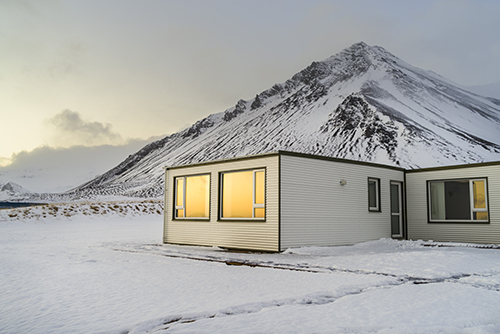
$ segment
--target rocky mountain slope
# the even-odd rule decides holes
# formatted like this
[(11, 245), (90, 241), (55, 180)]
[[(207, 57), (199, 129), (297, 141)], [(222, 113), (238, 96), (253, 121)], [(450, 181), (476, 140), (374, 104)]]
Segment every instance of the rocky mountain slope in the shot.
[(107, 195), (118, 195), (151, 197), (162, 196), (163, 167), (280, 150), (284, 150), (381, 163), (409, 168), (500, 160), (500, 100), (480, 96), (461, 88), (435, 73), (414, 67), (378, 46), (369, 46), (362, 41), (323, 61), (315, 62), (286, 81), (260, 93), (251, 101), (239, 100), (234, 107), (200, 120), (189, 128), (149, 144), (103, 175), (66, 193), (58, 195), (42, 195), (43, 198), (63, 197), (69, 199)]

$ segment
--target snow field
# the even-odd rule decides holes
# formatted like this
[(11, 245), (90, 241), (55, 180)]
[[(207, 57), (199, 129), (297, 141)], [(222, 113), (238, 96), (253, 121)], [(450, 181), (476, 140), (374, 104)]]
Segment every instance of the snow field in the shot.
[[(288, 250), (279, 254), (231, 252), (214, 247), (162, 245), (162, 216), (157, 213), (145, 213), (141, 205), (121, 203), (116, 205), (134, 207), (125, 214), (114, 211), (101, 214), (111, 203), (101, 203), (98, 212), (90, 206), (95, 204), (73, 204), (75, 214), (68, 217), (64, 213), (65, 205), (60, 205), (56, 215), (47, 214), (54, 209), (33, 208), (30, 215), (10, 217), (11, 210), (0, 210), (0, 333), (287, 333), (500, 333), (500, 250), (450, 244), (443, 248), (432, 242), (381, 240), (343, 247), (308, 247)], [(161, 203), (149, 202), (145, 206), (154, 208)]]

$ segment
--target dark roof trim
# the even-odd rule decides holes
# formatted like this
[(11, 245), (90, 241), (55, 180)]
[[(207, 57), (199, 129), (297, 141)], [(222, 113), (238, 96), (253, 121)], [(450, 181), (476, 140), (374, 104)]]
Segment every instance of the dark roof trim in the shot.
[(264, 153), (239, 157), (220, 159), (216, 160), (212, 160), (204, 162), (195, 163), (182, 165), (178, 165), (167, 167), (165, 167), (166, 170), (177, 169), (181, 168), (198, 166), (216, 164), (226, 162), (230, 162), (237, 161), (246, 160), (264, 157), (275, 156), (279, 155), (279, 152), (266, 152), (268, 153)]
[(239, 157), (229, 158), (196, 163), (166, 167), (164, 168), (167, 170), (206, 165), (216, 164), (220, 163), (238, 161), (274, 156), (290, 156), (329, 161), (369, 166), (402, 171), (408, 173), (453, 169), (487, 166), (496, 165), (500, 165), (500, 161), (478, 163), (435, 167), (416, 169), (406, 169), (399, 167), (376, 163), (338, 158), (309, 154), (281, 150), (258, 154)]
[(301, 157), (320, 160), (332, 161), (336, 162), (363, 165), (383, 168), (396, 170), (401, 171), (405, 171), (405, 169), (401, 167), (392, 166), (378, 163), (361, 161), (347, 159), (330, 157), (310, 154), (300, 153), (288, 151), (277, 151), (281, 155), (285, 155), (292, 156)]
[(406, 170), (407, 173), (424, 172), (430, 171), (447, 170), (452, 169), (471, 168), (489, 166), (500, 165), (500, 161), (493, 161), (491, 162), (474, 163), (468, 164), (455, 165), (447, 166), (432, 167), (426, 168), (414, 169), (410, 169)]

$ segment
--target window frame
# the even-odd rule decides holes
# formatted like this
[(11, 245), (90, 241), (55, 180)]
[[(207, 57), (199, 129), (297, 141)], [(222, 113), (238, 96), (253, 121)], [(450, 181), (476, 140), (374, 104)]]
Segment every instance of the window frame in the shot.
[[(489, 196), (488, 187), (488, 177), (472, 177), (470, 178), (442, 179), (431, 180), (427, 180), (426, 188), (427, 192), (427, 215), (428, 223), (456, 223), (479, 224), (490, 224)], [(441, 182), (445, 183), (448, 182), (453, 182), (456, 181), (468, 181), (470, 213), (470, 219), (432, 219), (432, 199), (431, 184)], [(474, 208), (474, 196), (473, 187), (474, 181), (484, 181), (485, 204), (485, 208)], [(474, 214), (478, 212), (486, 212), (488, 218), (481, 220), (473, 220)]]
[[(209, 221), (211, 213), (211, 193), (212, 173), (204, 173), (185, 175), (173, 176), (173, 205), (172, 220), (184, 220)], [(186, 179), (190, 177), (195, 177), (198, 176), (208, 176), (209, 183), (208, 186), (208, 217), (186, 217), (186, 186), (187, 184)], [(182, 205), (177, 205), (177, 196), (178, 192), (177, 189), (178, 185), (177, 181), (181, 179), (183, 180), (183, 196)], [(177, 210), (183, 210), (183, 217), (177, 217)]]
[[(219, 202), (218, 207), (218, 221), (252, 221), (265, 222), (267, 218), (267, 167), (260, 167), (258, 168), (254, 168), (238, 170), (232, 170), (219, 172), (219, 194), (218, 198)], [(251, 171), (253, 179), (252, 192), (252, 217), (224, 217), (223, 214), (223, 178), (224, 174), (243, 172), (248, 172)], [(264, 204), (256, 203), (256, 202), (256, 172), (264, 172)], [(255, 217), (255, 209), (264, 208), (264, 217)]]
[[(367, 182), (367, 191), (368, 207), (368, 211), (371, 212), (381, 212), (381, 182), (380, 178), (368, 177)], [(370, 182), (374, 182), (376, 187), (375, 192), (375, 196), (376, 206), (370, 206), (370, 198), (371, 200), (370, 193)]]

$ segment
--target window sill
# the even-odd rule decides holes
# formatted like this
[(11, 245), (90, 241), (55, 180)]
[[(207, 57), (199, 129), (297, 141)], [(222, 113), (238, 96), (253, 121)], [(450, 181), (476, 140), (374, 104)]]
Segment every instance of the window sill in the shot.
[(468, 221), (460, 220), (447, 220), (445, 221), (428, 221), (428, 224), (490, 224), (490, 221), (478, 221), (466, 220)]
[(264, 218), (221, 218), (216, 222), (266, 222), (266, 219)]

